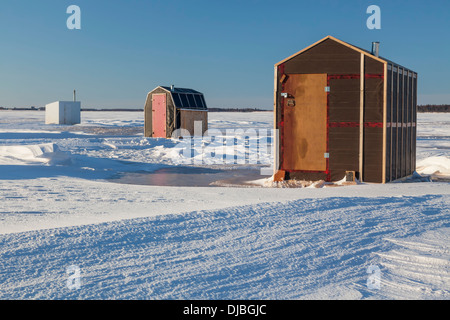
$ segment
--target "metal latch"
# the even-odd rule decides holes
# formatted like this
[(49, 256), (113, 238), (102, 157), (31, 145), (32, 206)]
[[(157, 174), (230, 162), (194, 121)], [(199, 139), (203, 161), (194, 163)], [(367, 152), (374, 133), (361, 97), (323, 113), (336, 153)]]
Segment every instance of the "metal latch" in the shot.
[(287, 98), (288, 97), (288, 93), (282, 92), (281, 95), (283, 98)]
[(325, 92), (330, 92), (330, 86), (326, 86), (325, 88)]

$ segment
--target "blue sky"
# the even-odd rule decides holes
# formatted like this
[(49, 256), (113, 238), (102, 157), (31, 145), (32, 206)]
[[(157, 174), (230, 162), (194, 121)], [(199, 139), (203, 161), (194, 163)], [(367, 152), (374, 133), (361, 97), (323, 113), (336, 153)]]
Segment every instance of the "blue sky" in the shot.
[[(273, 98), (273, 64), (328, 35), (332, 35), (342, 40), (369, 50), (372, 41), (381, 41), (380, 54), (419, 73), (419, 103), (450, 103), (450, 43), (448, 33), (450, 29), (450, 0), (417, 1), (367, 1), (363, 0), (295, 1), (233, 0), (224, 1), (208, 0), (161, 1), (133, 0), (2, 0), (0, 4), (0, 106), (14, 107), (41, 106), (56, 100), (71, 100), (73, 89), (77, 89), (77, 97), (84, 107), (109, 108), (142, 108), (148, 91), (159, 85), (172, 85), (193, 88), (203, 92), (210, 107), (253, 107), (271, 109)], [(367, 7), (374, 4), (381, 8), (381, 30), (370, 30), (366, 27)], [(69, 30), (66, 26), (67, 15), (66, 10), (69, 5), (78, 5), (81, 10), (81, 30)]]

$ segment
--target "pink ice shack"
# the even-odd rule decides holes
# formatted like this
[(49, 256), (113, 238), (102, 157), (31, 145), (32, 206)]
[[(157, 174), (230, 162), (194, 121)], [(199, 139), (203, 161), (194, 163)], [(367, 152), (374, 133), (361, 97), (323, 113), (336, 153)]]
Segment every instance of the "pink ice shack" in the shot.
[(145, 125), (144, 134), (146, 137), (163, 138), (171, 138), (173, 134), (178, 135), (181, 131), (183, 136), (189, 135), (191, 136), (199, 134), (203, 135), (208, 128), (208, 111), (204, 95), (200, 92), (193, 89), (163, 86), (159, 86), (148, 93), (144, 109)]

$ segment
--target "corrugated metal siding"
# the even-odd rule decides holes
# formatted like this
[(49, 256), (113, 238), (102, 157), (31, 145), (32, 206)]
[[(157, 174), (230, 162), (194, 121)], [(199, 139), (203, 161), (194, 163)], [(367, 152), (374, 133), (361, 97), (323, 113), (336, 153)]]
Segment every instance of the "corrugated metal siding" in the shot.
[(387, 127), (387, 142), (386, 181), (393, 181), (410, 175), (415, 171), (416, 165), (416, 142), (417, 98), (417, 74), (414, 72), (394, 64), (389, 64), (388, 69), (387, 85), (388, 90), (387, 94), (388, 98), (387, 111), (388, 118)]

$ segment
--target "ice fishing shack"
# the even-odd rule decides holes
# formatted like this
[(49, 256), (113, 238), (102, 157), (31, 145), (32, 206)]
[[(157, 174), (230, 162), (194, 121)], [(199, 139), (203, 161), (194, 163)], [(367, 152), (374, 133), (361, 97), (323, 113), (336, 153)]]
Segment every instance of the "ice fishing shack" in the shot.
[(45, 106), (45, 123), (48, 124), (71, 125), (78, 124), (81, 122), (81, 102), (76, 100), (76, 92), (74, 89), (73, 97), (73, 101), (58, 101), (50, 103)]
[(379, 56), (379, 42), (373, 42), (371, 51), (365, 50), (330, 36), (327, 37), (275, 64), (274, 95), (275, 127), (278, 131), (275, 148), (275, 180), (314, 180), (337, 181), (347, 177), (353, 177), (365, 182), (384, 183), (402, 178), (412, 174), (416, 166), (417, 83), (418, 77), (416, 72)]
[(58, 101), (45, 105), (45, 123), (48, 124), (70, 125), (79, 124), (81, 121), (81, 102), (65, 101)]
[[(184, 129), (177, 131), (185, 135), (204, 134), (208, 127), (208, 110), (204, 96), (201, 92), (191, 89), (172, 86), (159, 86), (148, 93), (144, 109), (145, 124), (144, 135), (147, 137), (154, 137), (171, 138), (176, 129)], [(195, 125), (202, 124), (196, 130)]]

